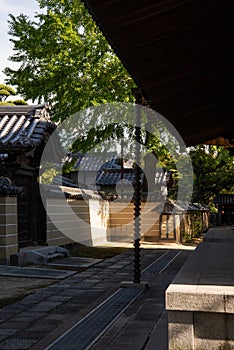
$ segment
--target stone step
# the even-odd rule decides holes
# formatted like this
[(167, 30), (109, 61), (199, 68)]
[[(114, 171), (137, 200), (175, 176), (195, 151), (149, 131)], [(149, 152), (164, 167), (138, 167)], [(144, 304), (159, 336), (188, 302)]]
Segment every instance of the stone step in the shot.
[(44, 247), (35, 249), (22, 249), (18, 254), (18, 263), (21, 267), (22, 266), (30, 264), (40, 264), (45, 265), (56, 259), (63, 258), (67, 256), (69, 256), (69, 252), (67, 249), (60, 247), (56, 246), (52, 246), (50, 247)]

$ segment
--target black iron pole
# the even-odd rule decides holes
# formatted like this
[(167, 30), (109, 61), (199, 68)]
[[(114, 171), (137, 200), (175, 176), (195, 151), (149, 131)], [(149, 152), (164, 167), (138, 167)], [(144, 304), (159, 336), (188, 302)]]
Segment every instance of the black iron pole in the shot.
[[(140, 146), (141, 130), (140, 126), (141, 118), (140, 114), (141, 112), (140, 108), (136, 108), (135, 119), (135, 158), (134, 181), (134, 278), (133, 283), (141, 283), (141, 276), (140, 253), (140, 247), (141, 225), (141, 186), (140, 175), (141, 177), (140, 170)], [(140, 89), (134, 89), (133, 92), (136, 100), (136, 104), (141, 104), (142, 99), (142, 95)]]

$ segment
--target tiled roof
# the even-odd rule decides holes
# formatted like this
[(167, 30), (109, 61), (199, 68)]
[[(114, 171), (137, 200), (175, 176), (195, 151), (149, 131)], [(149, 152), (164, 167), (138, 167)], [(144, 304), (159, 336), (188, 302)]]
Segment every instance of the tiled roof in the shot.
[(71, 180), (63, 176), (58, 174), (59, 175), (57, 175), (53, 178), (52, 185), (56, 185), (69, 187), (74, 188), (78, 188), (78, 186)]
[[(119, 171), (108, 172), (103, 170), (104, 171), (101, 171), (97, 177), (96, 182), (96, 184), (100, 186), (101, 185), (113, 186), (117, 184), (117, 183), (121, 181), (121, 172)], [(134, 180), (134, 175), (133, 171), (126, 171), (126, 169), (124, 169), (123, 176), (123, 180), (125, 180), (125, 184), (129, 184), (127, 183), (133, 184)], [(142, 174), (141, 176), (141, 182), (142, 180)]]
[(41, 142), (44, 136), (45, 131), (52, 131), (55, 129), (56, 125), (50, 121), (48, 113), (44, 105), (35, 105), (33, 106), (0, 106), (0, 151), (7, 150), (18, 148), (36, 148)]
[[(105, 185), (109, 186), (116, 185), (121, 179), (121, 175), (120, 166), (117, 170), (112, 169), (108, 171), (107, 167), (106, 165), (105, 169), (100, 172), (97, 176), (96, 184), (99, 185)], [(167, 177), (167, 173), (162, 170), (157, 170), (156, 173), (155, 180), (155, 184), (158, 185), (166, 185)], [(133, 184), (134, 182), (134, 176), (133, 169), (131, 168), (125, 168), (123, 171), (123, 179), (128, 181), (129, 183)], [(143, 181), (143, 174), (141, 174), (141, 181)]]
[(84, 156), (80, 155), (79, 156), (76, 163), (74, 167), (75, 169), (79, 168), (80, 171), (99, 171), (101, 167), (106, 166), (108, 162), (108, 167), (113, 167), (116, 165), (115, 162), (117, 158), (116, 154), (114, 153), (108, 153), (103, 156), (98, 154), (85, 154)]
[(163, 213), (168, 214), (172, 213), (174, 209), (175, 214), (176, 213), (185, 212), (207, 211), (209, 211), (209, 208), (203, 205), (197, 203), (193, 203), (183, 202), (179, 200), (174, 200), (167, 198), (167, 199), (164, 205), (163, 212)]
[(234, 202), (234, 194), (220, 194), (215, 198), (214, 203), (215, 203), (223, 205), (228, 204), (232, 204), (233, 206)]
[[(121, 171), (120, 158), (114, 153), (109, 152), (103, 156), (102, 154), (89, 154), (83, 155), (79, 153), (73, 156), (77, 158), (74, 168), (80, 171), (92, 171), (97, 173), (96, 178), (96, 185), (101, 186), (113, 186), (120, 182), (121, 178)], [(171, 173), (163, 170), (164, 169), (157, 169), (155, 176), (155, 184), (160, 185), (166, 185), (170, 178)], [(134, 176), (132, 164), (130, 168), (130, 162), (126, 162), (123, 173), (123, 179), (133, 184), (134, 180)], [(141, 176), (141, 182), (143, 179), (143, 173)]]
[(50, 198), (60, 198), (64, 199), (64, 194), (67, 199), (90, 199), (99, 200), (100, 196), (99, 192), (85, 189), (75, 188), (68, 186), (50, 184), (52, 185), (43, 185), (43, 190), (47, 193), (47, 197)]

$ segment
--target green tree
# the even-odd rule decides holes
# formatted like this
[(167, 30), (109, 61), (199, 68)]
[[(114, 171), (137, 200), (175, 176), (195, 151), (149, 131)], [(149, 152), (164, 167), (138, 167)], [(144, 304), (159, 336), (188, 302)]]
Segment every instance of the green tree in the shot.
[[(16, 16), (10, 15), (10, 28), (9, 33), (14, 46), (15, 53), (10, 60), (21, 63), (20, 69), (14, 70), (6, 67), (5, 73), (8, 77), (8, 82), (18, 86), (18, 91), (28, 99), (43, 101), (51, 101), (53, 107), (52, 116), (55, 121), (62, 121), (72, 114), (88, 107), (107, 102), (134, 102), (131, 90), (135, 85), (132, 79), (119, 60), (94, 22), (81, 0), (37, 0), (40, 5), (47, 12), (38, 14), (31, 20), (25, 15)], [(83, 125), (88, 122), (93, 128), (82, 127), (85, 130), (89, 129), (88, 133), (83, 134), (80, 132), (76, 142), (71, 149), (85, 152), (93, 148), (96, 144), (101, 143), (106, 139), (120, 137), (123, 133), (123, 129), (112, 120), (108, 127), (104, 128), (100, 125), (96, 126), (85, 114)], [(146, 132), (146, 138), (141, 142), (164, 163), (169, 157), (166, 147), (159, 142), (156, 137), (150, 137)], [(128, 129), (129, 139), (134, 130), (126, 125), (122, 127)]]
[[(91, 17), (81, 0), (38, 0), (39, 6), (47, 11), (35, 15), (32, 21), (25, 15), (16, 16), (10, 15), (10, 28), (9, 32), (15, 53), (11, 58), (12, 61), (21, 63), (20, 69), (5, 68), (8, 83), (18, 86), (18, 90), (25, 98), (40, 102), (47, 101), (52, 103), (52, 118), (56, 121), (62, 121), (74, 113), (89, 107), (108, 102), (134, 102), (131, 90), (135, 85), (133, 80), (111, 48)], [(133, 136), (133, 129), (131, 125), (124, 124), (121, 128), (111, 117), (108, 127), (104, 127), (100, 124), (96, 125), (85, 112), (80, 124), (84, 127), (78, 130), (76, 141), (73, 145), (71, 150), (85, 152), (108, 139), (120, 138), (124, 133), (129, 135), (128, 140)], [(152, 135), (146, 132), (141, 141), (142, 145), (155, 155), (160, 162), (160, 166), (167, 167), (171, 170), (176, 168), (175, 162), (169, 154), (166, 145), (159, 141), (160, 137), (164, 131), (161, 127), (156, 133), (155, 129)], [(129, 141), (125, 143), (130, 147), (134, 143)], [(149, 122), (145, 116), (145, 123)], [(170, 146), (174, 147), (169, 139)], [(151, 130), (151, 124), (148, 129)]]
[(11, 103), (14, 105), (28, 105), (28, 104), (25, 100), (19, 99), (11, 101), (8, 102)]
[(4, 84), (0, 84), (0, 102), (6, 102), (6, 99), (10, 96), (16, 95), (16, 93), (14, 89), (10, 86)]
[(34, 19), (30, 20), (27, 16), (22, 14), (16, 17), (11, 14), (9, 23), (10, 27), (9, 32), (15, 53), (10, 59), (21, 64), (20, 68), (16, 70), (6, 67), (4, 71), (7, 77), (7, 82), (18, 87), (18, 91), (27, 99), (40, 102), (51, 102), (53, 109), (53, 119), (57, 121), (65, 119), (75, 112), (97, 104), (116, 101), (126, 102), (133, 101), (131, 92), (134, 82), (121, 63), (94, 22), (81, 0), (38, 0), (40, 7), (46, 9), (45, 13), (35, 14)]
[(204, 204), (211, 205), (215, 196), (221, 193), (234, 193), (234, 169), (233, 158), (230, 154), (228, 150), (223, 147), (203, 145), (200, 145), (190, 148), (190, 154), (192, 161), (194, 172), (194, 182), (193, 201), (198, 202)]
[(0, 105), (10, 106), (19, 105), (27, 105), (27, 102), (24, 100), (19, 99), (15, 100), (6, 100), (9, 96), (13, 96), (17, 94), (16, 93), (14, 89), (10, 86), (4, 84), (0, 84)]

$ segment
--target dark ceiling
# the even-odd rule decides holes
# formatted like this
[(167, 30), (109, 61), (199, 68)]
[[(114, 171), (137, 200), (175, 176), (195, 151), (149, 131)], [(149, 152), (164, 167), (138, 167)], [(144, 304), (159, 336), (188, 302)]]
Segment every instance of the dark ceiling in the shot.
[(153, 0), (83, 0), (118, 55), (136, 82), (142, 89), (146, 98), (150, 101), (155, 110), (161, 114), (173, 124), (181, 135), (187, 145), (202, 143), (220, 136), (234, 140), (233, 104), (233, 94), (234, 58), (233, 54), (234, 40), (234, 0), (165, 0), (161, 1)]

